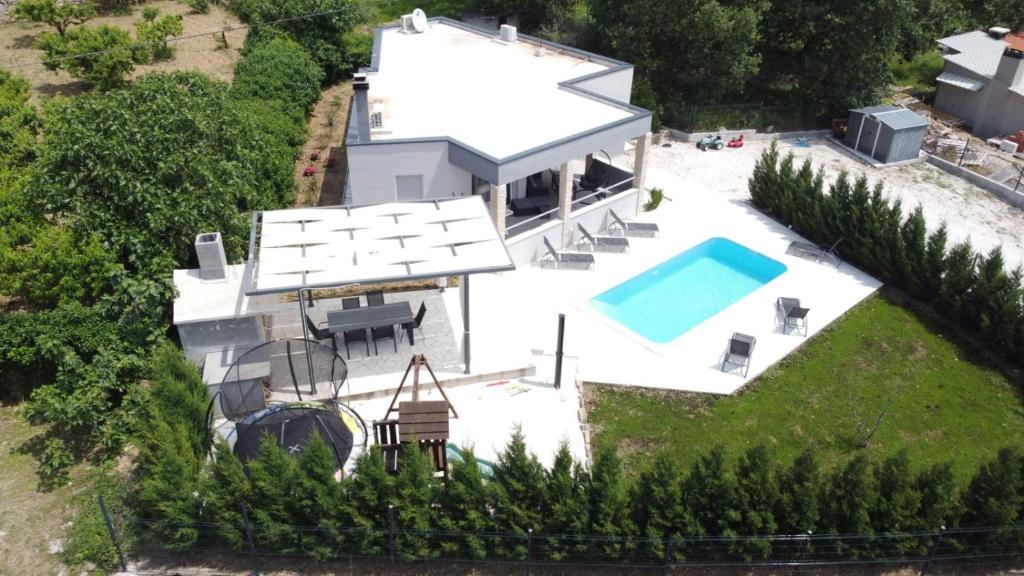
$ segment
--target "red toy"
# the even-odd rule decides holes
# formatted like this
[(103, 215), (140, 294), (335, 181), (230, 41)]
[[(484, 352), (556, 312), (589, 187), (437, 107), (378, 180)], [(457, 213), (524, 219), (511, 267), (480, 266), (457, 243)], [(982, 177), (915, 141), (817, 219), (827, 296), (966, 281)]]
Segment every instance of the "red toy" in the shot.
[(303, 171), (303, 176), (308, 177), (313, 176), (316, 172), (316, 167), (311, 165), (308, 165)]
[(744, 135), (740, 134), (739, 136), (733, 138), (727, 143), (727, 147), (734, 148), (738, 148), (743, 147), (744, 143)]

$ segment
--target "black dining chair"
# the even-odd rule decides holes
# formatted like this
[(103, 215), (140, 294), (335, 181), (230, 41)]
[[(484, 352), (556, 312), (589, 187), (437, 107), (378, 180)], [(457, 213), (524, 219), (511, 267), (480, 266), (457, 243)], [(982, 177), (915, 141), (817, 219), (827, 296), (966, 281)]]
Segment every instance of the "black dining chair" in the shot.
[[(369, 345), (369, 339), (366, 329), (358, 329), (343, 332), (343, 338), (346, 350), (347, 359), (351, 359), (350, 350), (350, 344), (362, 342), (365, 344), (367, 358), (370, 354)], [(358, 297), (342, 298), (342, 306), (343, 310), (350, 310), (360, 308), (360, 301)]]
[(377, 344), (378, 340), (384, 340), (391, 339), (394, 344), (394, 350), (397, 354), (397, 342), (395, 328), (393, 324), (388, 326), (376, 327), (371, 329), (372, 334), (372, 338), (374, 342), (374, 351), (375, 355), (379, 354)]
[(411, 334), (413, 329), (418, 330), (422, 339), (423, 333), (421, 327), (424, 318), (427, 310), (424, 302), (422, 302), (413, 321), (404, 323), (402, 326), (403, 330)]
[(377, 290), (377, 291), (366, 292), (367, 303), (368, 307), (384, 305), (385, 304), (383, 291)]

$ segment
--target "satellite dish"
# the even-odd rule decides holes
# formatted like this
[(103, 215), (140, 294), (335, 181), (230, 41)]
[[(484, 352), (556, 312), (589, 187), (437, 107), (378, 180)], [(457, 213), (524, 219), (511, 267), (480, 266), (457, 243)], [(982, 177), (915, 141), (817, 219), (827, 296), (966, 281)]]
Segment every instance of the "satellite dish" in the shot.
[(428, 23), (426, 14), (422, 9), (416, 8), (412, 13), (412, 25), (414, 30), (421, 33), (427, 31), (428, 27)]

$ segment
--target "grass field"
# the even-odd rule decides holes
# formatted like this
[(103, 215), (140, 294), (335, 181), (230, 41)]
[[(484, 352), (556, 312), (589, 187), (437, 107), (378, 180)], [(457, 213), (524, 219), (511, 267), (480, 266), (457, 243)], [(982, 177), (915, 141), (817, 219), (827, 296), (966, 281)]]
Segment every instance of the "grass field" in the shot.
[[(861, 304), (778, 365), (751, 382), (738, 395), (727, 397), (659, 392), (613, 387), (589, 387), (588, 412), (596, 447), (616, 446), (627, 462), (633, 464), (665, 449), (686, 466), (714, 444), (722, 444), (732, 456), (757, 443), (764, 442), (786, 463), (807, 447), (814, 447), (825, 466), (832, 466), (860, 450), (875, 458), (907, 448), (915, 466), (937, 461), (953, 461), (959, 481), (965, 482), (979, 464), (1003, 446), (1024, 444), (1024, 408), (1016, 388), (999, 372), (971, 358), (967, 351), (942, 335), (937, 328), (879, 295)], [(866, 446), (862, 445), (881, 415), (881, 420)]]

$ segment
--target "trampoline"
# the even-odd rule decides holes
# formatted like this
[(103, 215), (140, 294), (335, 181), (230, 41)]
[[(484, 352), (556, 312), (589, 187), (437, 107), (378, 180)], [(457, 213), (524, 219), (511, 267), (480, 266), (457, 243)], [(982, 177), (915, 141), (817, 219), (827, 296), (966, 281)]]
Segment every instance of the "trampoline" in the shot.
[(344, 469), (354, 451), (360, 453), (366, 442), (365, 426), (357, 414), (350, 410), (336, 412), (321, 404), (304, 402), (296, 402), (276, 405), (251, 415), (236, 423), (233, 438), (233, 452), (243, 464), (257, 457), (262, 437), (267, 436), (274, 438), (278, 446), (293, 455), (301, 454), (314, 434), (318, 434), (333, 451), (337, 469)]

